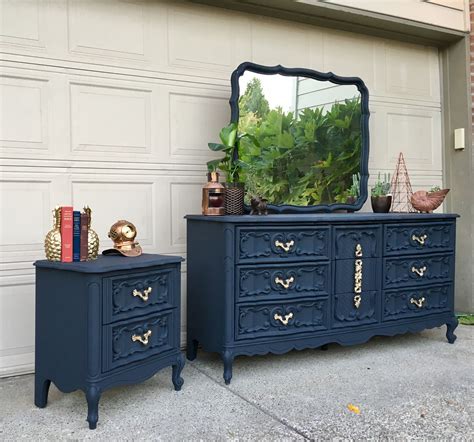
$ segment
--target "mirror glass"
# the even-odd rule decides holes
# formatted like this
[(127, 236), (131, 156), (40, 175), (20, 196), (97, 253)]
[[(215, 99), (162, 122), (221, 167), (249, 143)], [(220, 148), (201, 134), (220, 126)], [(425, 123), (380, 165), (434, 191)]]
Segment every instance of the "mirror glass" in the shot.
[(239, 78), (239, 96), (238, 100), (239, 114), (238, 124), (239, 132), (249, 133), (252, 137), (243, 137), (240, 142), (239, 155), (241, 162), (241, 180), (245, 183), (248, 201), (253, 196), (263, 197), (272, 205), (312, 206), (324, 204), (345, 203), (353, 204), (350, 198), (353, 176), (361, 171), (361, 96), (356, 85), (342, 85), (300, 76), (289, 76), (278, 74), (261, 74), (246, 70)]

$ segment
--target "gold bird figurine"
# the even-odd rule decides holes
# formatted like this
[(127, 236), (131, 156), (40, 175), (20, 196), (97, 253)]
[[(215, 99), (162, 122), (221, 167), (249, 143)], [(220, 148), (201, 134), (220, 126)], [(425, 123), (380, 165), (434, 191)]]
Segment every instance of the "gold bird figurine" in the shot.
[(53, 229), (48, 232), (45, 238), (44, 243), (45, 252), (47, 260), (52, 261), (61, 261), (61, 209), (58, 205), (53, 211), (54, 217)]

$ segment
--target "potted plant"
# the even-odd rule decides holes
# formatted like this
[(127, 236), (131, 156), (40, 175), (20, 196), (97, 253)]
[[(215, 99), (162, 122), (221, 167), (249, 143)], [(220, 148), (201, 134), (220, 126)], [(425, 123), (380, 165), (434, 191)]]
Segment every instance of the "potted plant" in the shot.
[(350, 188), (348, 189), (347, 194), (346, 203), (349, 204), (355, 204), (356, 200), (359, 198), (360, 194), (360, 173), (357, 173), (352, 175), (352, 184)]
[(384, 174), (384, 178), (382, 181), (379, 172), (377, 181), (371, 190), (371, 203), (373, 212), (378, 213), (388, 213), (390, 209), (392, 201), (392, 195), (389, 194), (391, 185), (390, 184), (390, 174)]
[(423, 212), (430, 213), (441, 205), (450, 189), (442, 189), (438, 186), (433, 186), (429, 191), (425, 191), (421, 190), (414, 193), (411, 197), (411, 202), (413, 207), (418, 211)]
[(224, 154), (224, 158), (212, 160), (207, 163), (208, 171), (213, 172), (218, 169), (226, 174), (225, 191), (225, 213), (231, 215), (240, 215), (244, 213), (244, 183), (240, 182), (239, 177), (239, 173), (243, 164), (238, 158), (238, 152), (240, 140), (246, 137), (250, 139), (257, 144), (256, 140), (252, 135), (245, 133), (239, 133), (237, 123), (233, 122), (221, 129), (219, 136), (222, 143), (208, 143), (208, 147), (213, 151), (222, 151)]

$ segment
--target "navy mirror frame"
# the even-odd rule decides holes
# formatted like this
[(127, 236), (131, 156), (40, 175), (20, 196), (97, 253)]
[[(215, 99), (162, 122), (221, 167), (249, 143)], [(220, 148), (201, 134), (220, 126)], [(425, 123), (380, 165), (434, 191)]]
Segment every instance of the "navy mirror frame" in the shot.
[[(245, 71), (249, 71), (265, 75), (280, 74), (286, 76), (302, 76), (321, 81), (329, 81), (335, 84), (346, 85), (355, 85), (361, 95), (361, 149), (360, 172), (360, 195), (354, 204), (345, 204), (339, 203), (308, 206), (280, 205), (268, 204), (269, 211), (273, 213), (306, 213), (333, 212), (339, 210), (356, 211), (360, 210), (367, 199), (368, 195), (368, 187), (369, 129), (368, 124), (370, 115), (369, 108), (369, 92), (364, 82), (359, 77), (345, 77), (339, 76), (331, 72), (323, 73), (314, 70), (303, 68), (288, 68), (281, 65), (271, 66), (265, 66), (250, 62), (243, 62), (234, 70), (231, 76), (231, 97), (229, 101), (231, 109), (231, 122), (239, 123), (239, 108), (238, 104), (240, 95), (239, 78), (243, 75)], [(247, 211), (250, 209), (246, 207)]]

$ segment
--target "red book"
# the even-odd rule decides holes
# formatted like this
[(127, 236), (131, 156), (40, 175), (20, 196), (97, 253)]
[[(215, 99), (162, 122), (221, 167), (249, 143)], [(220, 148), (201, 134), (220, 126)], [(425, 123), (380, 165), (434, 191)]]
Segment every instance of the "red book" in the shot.
[(62, 246), (61, 251), (61, 262), (73, 262), (73, 207), (67, 206), (61, 208), (61, 242)]

